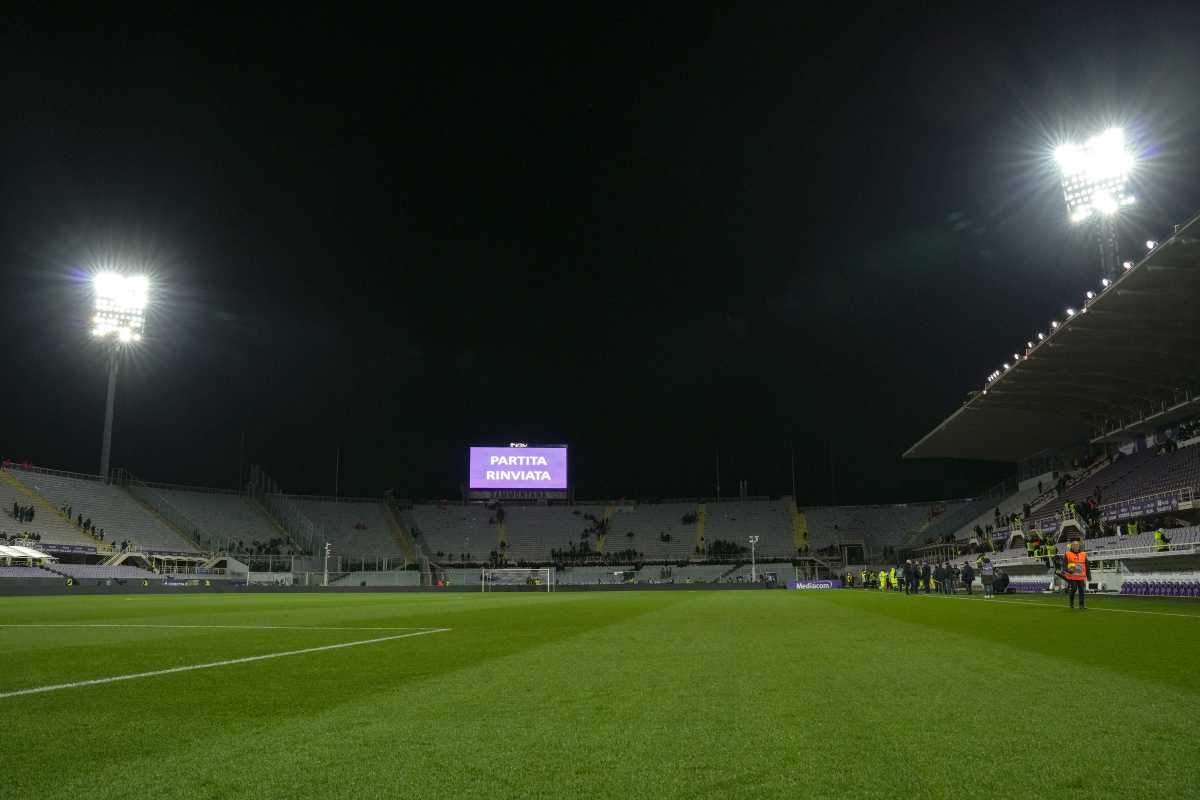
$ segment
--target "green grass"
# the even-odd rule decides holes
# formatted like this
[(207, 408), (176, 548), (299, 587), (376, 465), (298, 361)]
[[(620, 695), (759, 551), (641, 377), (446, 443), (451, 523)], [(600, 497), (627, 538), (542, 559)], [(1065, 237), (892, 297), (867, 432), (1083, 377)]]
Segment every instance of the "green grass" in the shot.
[[(0, 599), (3, 622), (451, 628), (448, 632), (283, 658), (0, 699), (6, 755), (0, 798), (185, 798), (612, 797), (617, 798), (838, 797), (1200, 797), (1200, 770), (1195, 761), (1200, 705), (1200, 603), (1092, 597), (1087, 613), (1069, 612), (1060, 600), (1040, 597), (995, 602), (852, 592), (731, 591), (525, 594), (155, 595)], [(0, 692), (387, 636), (387, 631), (0, 627)]]

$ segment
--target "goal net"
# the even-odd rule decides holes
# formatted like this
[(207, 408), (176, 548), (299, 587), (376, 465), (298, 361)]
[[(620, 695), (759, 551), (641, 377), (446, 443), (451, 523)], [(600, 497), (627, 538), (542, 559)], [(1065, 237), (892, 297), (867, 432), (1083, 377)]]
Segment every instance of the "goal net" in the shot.
[(481, 573), (481, 591), (554, 591), (554, 568), (482, 568)]

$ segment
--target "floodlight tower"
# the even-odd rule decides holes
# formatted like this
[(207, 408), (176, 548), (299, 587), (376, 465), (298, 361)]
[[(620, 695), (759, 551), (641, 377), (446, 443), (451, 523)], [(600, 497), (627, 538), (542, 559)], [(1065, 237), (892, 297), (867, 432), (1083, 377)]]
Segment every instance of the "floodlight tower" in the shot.
[(756, 581), (756, 561), (755, 554), (756, 546), (760, 538), (758, 535), (752, 535), (747, 538), (751, 546), (752, 566), (752, 583)]
[(92, 280), (94, 303), (92, 335), (104, 344), (108, 361), (108, 377), (105, 418), (100, 467), (100, 474), (107, 482), (109, 475), (116, 384), (120, 361), (126, 351), (141, 341), (144, 331), (145, 314), (149, 293), (149, 281), (145, 275), (128, 275), (108, 271), (95, 273)]
[(1116, 280), (1121, 270), (1117, 225), (1120, 209), (1135, 202), (1135, 198), (1128, 190), (1129, 177), (1135, 162), (1134, 154), (1126, 145), (1124, 131), (1114, 126), (1088, 139), (1082, 144), (1063, 144), (1054, 151), (1070, 218), (1073, 223), (1082, 223), (1098, 217), (1097, 231), (1103, 279)]

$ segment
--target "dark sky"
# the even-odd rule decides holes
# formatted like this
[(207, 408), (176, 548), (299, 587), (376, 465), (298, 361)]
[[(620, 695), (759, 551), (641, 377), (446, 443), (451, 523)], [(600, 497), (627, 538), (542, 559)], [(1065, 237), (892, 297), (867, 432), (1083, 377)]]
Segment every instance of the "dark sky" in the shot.
[(926, 14), (916, 6), (850, 7), (840, 20), (795, 3), (785, 10), (525, 11), (511, 6), (484, 18), (469, 5), (375, 19), (330, 12), (219, 17), (9, 19), (1, 33), (0, 314), (6, 364), (1, 452), (51, 467), (96, 470), (104, 401), (104, 359), (87, 334), (88, 272), (105, 264), (152, 271), (157, 295), (145, 342), (122, 369), (112, 461), (147, 479), (233, 487), (242, 460), (262, 464), (289, 490), (333, 493), (336, 442), (341, 441), (341, 493), (454, 497), (463, 478), (468, 443), (569, 442), (579, 496), (709, 494), (719, 449), (725, 493), (744, 477), (754, 494), (790, 491), (789, 449), (794, 447), (801, 502), (885, 502), (967, 495), (1010, 473), (1003, 465), (903, 462), (898, 458), (1045, 322), (1096, 282), (1098, 268), (1088, 232), (1070, 228), (1047, 153), (1060, 138), (1124, 123), (1142, 151), (1138, 205), (1122, 229), (1128, 252), (1200, 209), (1200, 57), (1194, 5), (1088, 3)]

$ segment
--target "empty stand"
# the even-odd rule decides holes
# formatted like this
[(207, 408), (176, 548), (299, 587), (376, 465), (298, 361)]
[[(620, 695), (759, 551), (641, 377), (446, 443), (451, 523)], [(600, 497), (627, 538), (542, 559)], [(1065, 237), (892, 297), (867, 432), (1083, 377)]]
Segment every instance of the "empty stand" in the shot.
[[(633, 548), (647, 559), (685, 561), (694, 556), (694, 523), (689, 524), (682, 521), (686, 515), (697, 512), (697, 506), (693, 503), (648, 503), (644, 504), (616, 506), (609, 529), (606, 548), (609, 553)], [(709, 503), (707, 507), (710, 520), (715, 505)], [(705, 533), (709, 542), (715, 537), (710, 533)], [(661, 540), (664, 535), (670, 537), (669, 542)]]
[(1164, 492), (1200, 486), (1200, 447), (1191, 446), (1160, 455), (1152, 455), (1139, 463), (1138, 468), (1130, 470), (1102, 490), (1102, 505), (1134, 499)]
[(106, 541), (130, 540), (145, 550), (169, 552), (197, 552), (196, 548), (150, 512), (120, 487), (85, 477), (38, 471), (20, 473), (20, 480), (27, 486), (46, 498), (56, 508), (65, 503), (72, 506), (74, 513), (91, 519), (94, 525), (105, 530)]
[(85, 579), (108, 580), (120, 579), (125, 580), (134, 579), (138, 580), (145, 579), (160, 580), (162, 576), (156, 573), (136, 567), (123, 565), (115, 566), (71, 564), (55, 563), (51, 569), (55, 572), (80, 580)]
[(203, 536), (211, 537), (211, 543), (205, 543), (215, 549), (230, 549), (234, 547), (233, 543), (241, 543), (248, 547), (255, 541), (264, 542), (283, 536), (259, 505), (243, 494), (148, 487), (144, 490), (157, 496), (178, 510), (200, 527)]
[[(0, 516), (0, 530), (15, 536), (27, 531), (41, 535), (41, 542), (48, 544), (61, 544), (88, 547), (95, 547), (99, 544), (97, 540), (77, 527), (74, 523), (68, 522), (52, 503), (40, 501), (36, 494), (21, 483), (21, 478), (28, 480), (34, 477), (33, 473), (22, 472), (19, 477), (5, 470), (0, 475)], [(35, 509), (34, 521), (30, 522), (17, 522), (12, 515), (13, 503), (23, 506), (32, 505)]]
[[(1002, 517), (1022, 512), (1024, 505), (1036, 499), (1040, 493), (1035, 486), (1023, 491), (1018, 491), (1000, 499), (992, 498), (984, 498), (987, 508), (951, 531), (957, 539), (973, 538), (976, 525), (983, 528), (994, 524), (997, 508)], [(965, 503), (963, 509), (977, 510), (978, 502)], [(937, 535), (933, 533), (935, 526), (930, 526), (926, 535)], [(939, 532), (946, 529), (945, 524), (940, 524), (936, 527)], [(961, 514), (955, 513), (955, 517), (960, 518)]]
[(718, 540), (730, 541), (740, 546), (748, 547), (747, 538), (756, 534), (760, 538), (755, 550), (760, 558), (774, 557), (789, 558), (796, 556), (789, 501), (756, 501), (707, 503), (706, 537), (709, 543)]
[[(584, 540), (583, 533), (597, 524), (584, 515), (590, 515), (598, 519), (603, 519), (605, 505), (579, 507), (557, 506), (516, 506), (504, 509), (508, 541), (508, 554), (510, 559), (520, 561), (544, 561), (549, 559), (552, 550), (568, 550), (572, 544), (578, 547)], [(611, 533), (607, 538), (606, 551), (615, 552), (624, 549), (626, 545)], [(597, 549), (598, 544), (596, 535), (589, 535), (586, 540), (592, 549)]]
[(485, 560), (490, 552), (496, 549), (496, 532), (488, 520), (492, 515), (485, 506), (473, 504), (469, 505), (454, 504), (443, 506), (429, 505), (417, 506), (405, 513), (410, 530), (419, 530), (418, 544), (422, 544), (427, 548), (429, 555), (436, 558), (439, 551), (444, 554), (440, 559), (444, 561), (457, 560), (460, 554), (468, 551), (475, 560)]
[(832, 544), (862, 539), (870, 549), (877, 550), (887, 545), (898, 546), (903, 542), (906, 533), (919, 527), (928, 520), (931, 508), (927, 503), (910, 505), (807, 507), (804, 511), (808, 524), (810, 549), (814, 551)]
[(303, 513), (323, 528), (333, 545), (335, 553), (352, 556), (357, 555), (393, 556), (401, 553), (401, 545), (393, 538), (382, 500), (336, 500), (329, 498), (308, 498), (301, 496), (289, 496), (290, 500), (298, 506)]
[(1144, 466), (1155, 456), (1153, 450), (1145, 449), (1128, 456), (1121, 457), (1076, 483), (1065, 488), (1062, 494), (1034, 510), (1034, 518), (1045, 518), (1047, 512), (1057, 512), (1068, 501), (1082, 503), (1100, 488), (1102, 504), (1110, 501), (1108, 488), (1119, 483)]
[(5, 578), (56, 578), (60, 576), (48, 570), (38, 567), (12, 566), (0, 566), (0, 579)]

